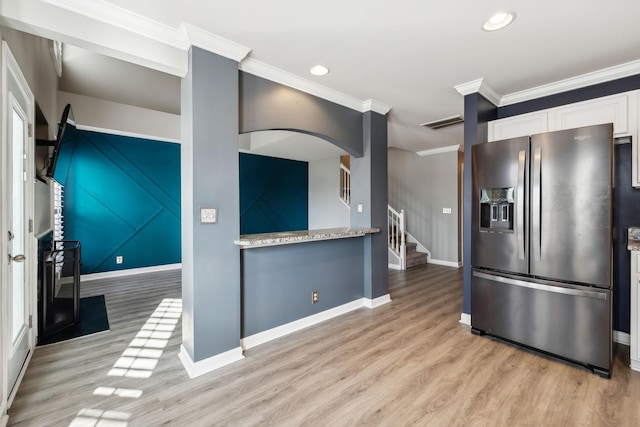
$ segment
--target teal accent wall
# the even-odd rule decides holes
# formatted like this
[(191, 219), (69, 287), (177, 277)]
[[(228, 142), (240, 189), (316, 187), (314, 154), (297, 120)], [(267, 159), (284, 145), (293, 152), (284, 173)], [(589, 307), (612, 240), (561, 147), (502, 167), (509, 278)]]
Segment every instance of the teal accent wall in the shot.
[[(181, 263), (181, 235), (180, 212), (181, 188), (180, 165), (180, 148), (178, 144), (78, 130), (64, 193), (64, 231), (66, 240), (80, 240), (82, 253), (81, 274)], [(124, 264), (116, 264), (116, 256), (123, 256)]]
[(240, 153), (239, 169), (240, 191), (240, 234), (250, 234), (280, 231), (308, 230), (308, 162), (269, 157), (244, 153)]

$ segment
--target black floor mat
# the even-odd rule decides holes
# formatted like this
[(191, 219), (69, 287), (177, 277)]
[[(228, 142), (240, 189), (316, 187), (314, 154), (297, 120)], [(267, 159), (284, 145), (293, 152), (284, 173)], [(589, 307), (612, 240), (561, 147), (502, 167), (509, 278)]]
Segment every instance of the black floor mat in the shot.
[(43, 337), (39, 337), (38, 341), (38, 345), (45, 345), (67, 340), (104, 331), (109, 330), (109, 325), (104, 295), (81, 298), (79, 302), (79, 323), (66, 328), (49, 336)]

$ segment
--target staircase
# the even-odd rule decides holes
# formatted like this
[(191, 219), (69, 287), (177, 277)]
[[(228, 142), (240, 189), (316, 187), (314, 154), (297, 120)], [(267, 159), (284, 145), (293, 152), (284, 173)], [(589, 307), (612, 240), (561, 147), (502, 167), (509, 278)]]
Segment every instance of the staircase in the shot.
[[(388, 265), (390, 269), (404, 270), (411, 267), (428, 263), (431, 253), (406, 231), (406, 216), (404, 210), (398, 212), (388, 205), (388, 227), (389, 231), (388, 250)], [(350, 179), (349, 156), (341, 156), (339, 169), (340, 175), (340, 199), (348, 208), (350, 205), (350, 190), (351, 183)]]
[(389, 233), (388, 256), (388, 265), (390, 269), (404, 270), (411, 267), (428, 263), (430, 256), (429, 251), (423, 246), (412, 236), (406, 230), (406, 215), (404, 210), (397, 211), (388, 205), (388, 223)]

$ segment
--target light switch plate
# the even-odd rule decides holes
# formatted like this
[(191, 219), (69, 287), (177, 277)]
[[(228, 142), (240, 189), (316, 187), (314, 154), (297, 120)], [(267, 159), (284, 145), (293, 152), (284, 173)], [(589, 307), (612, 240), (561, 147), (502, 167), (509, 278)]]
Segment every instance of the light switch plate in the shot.
[(359, 213), (363, 213), (363, 205), (362, 203), (358, 203), (357, 206), (357, 212)]
[(451, 214), (452, 212), (451, 208), (443, 208), (443, 213), (446, 214)]
[(200, 208), (200, 223), (203, 224), (213, 224), (217, 223), (217, 208)]

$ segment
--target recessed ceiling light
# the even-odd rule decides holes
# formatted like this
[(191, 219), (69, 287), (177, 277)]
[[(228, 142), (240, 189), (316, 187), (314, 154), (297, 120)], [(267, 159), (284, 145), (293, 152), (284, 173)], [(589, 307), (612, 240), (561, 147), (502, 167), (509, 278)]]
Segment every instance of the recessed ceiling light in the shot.
[(483, 28), (486, 31), (493, 31), (498, 30), (505, 27), (511, 23), (515, 18), (515, 13), (511, 12), (501, 12), (493, 15), (484, 23)]
[(316, 65), (310, 69), (310, 73), (317, 76), (323, 76), (328, 74), (330, 70), (326, 67), (322, 65)]

